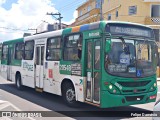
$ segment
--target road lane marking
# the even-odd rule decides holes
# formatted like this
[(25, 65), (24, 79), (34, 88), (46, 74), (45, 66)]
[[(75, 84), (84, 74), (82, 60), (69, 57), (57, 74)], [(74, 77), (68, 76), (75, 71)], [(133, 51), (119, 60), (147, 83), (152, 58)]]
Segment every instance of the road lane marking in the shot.
[(1, 118), (0, 119), (1, 120), (14, 120), (7, 117), (3, 117)]
[[(0, 110), (2, 110), (10, 106), (16, 110), (14, 111), (22, 111), (20, 109), (11, 103), (7, 101), (0, 100), (0, 103), (2, 103), (0, 106)], [(37, 120), (31, 117), (26, 117), (31, 120)], [(12, 120), (8, 117), (6, 117), (5, 120)], [(7, 118), (9, 119), (6, 119)], [(1, 120), (1, 119), (0, 118), (0, 120)]]
[(0, 104), (0, 110), (1, 110), (11, 105), (7, 102), (5, 104), (4, 102), (1, 106)]
[(0, 100), (0, 104), (3, 103), (7, 102), (8, 101)]

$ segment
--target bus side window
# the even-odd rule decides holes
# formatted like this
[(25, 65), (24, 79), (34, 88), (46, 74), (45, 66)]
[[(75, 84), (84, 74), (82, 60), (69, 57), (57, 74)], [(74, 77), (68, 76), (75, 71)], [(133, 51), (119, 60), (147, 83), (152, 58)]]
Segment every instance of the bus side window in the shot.
[(2, 50), (2, 58), (3, 60), (7, 59), (8, 51), (8, 45), (3, 45)]
[(24, 53), (24, 59), (27, 60), (33, 60), (34, 48), (34, 41), (33, 40), (31, 41), (27, 41), (25, 42)]
[(61, 37), (57, 37), (53, 38), (49, 38), (47, 41), (47, 45), (46, 56), (46, 60), (55, 61), (56, 61), (60, 60), (60, 56), (61, 44)]
[(22, 60), (23, 56), (24, 48), (24, 43), (17, 43), (15, 46), (15, 59), (20, 60)]
[(64, 42), (63, 58), (64, 60), (71, 61), (77, 61), (81, 59), (82, 49), (82, 36), (80, 34), (76, 34), (74, 35), (66, 36)]

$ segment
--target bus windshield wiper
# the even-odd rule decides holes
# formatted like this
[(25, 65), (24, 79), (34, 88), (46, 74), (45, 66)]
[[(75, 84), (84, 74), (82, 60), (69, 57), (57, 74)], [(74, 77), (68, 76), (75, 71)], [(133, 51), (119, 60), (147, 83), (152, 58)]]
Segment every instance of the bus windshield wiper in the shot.
[(126, 54), (130, 54), (129, 47), (126, 43), (123, 37), (119, 37), (119, 38), (122, 42), (123, 46), (123, 50)]
[(140, 54), (145, 45), (146, 41), (148, 41), (148, 39), (144, 39), (144, 41), (142, 45), (142, 46), (139, 47), (138, 51)]

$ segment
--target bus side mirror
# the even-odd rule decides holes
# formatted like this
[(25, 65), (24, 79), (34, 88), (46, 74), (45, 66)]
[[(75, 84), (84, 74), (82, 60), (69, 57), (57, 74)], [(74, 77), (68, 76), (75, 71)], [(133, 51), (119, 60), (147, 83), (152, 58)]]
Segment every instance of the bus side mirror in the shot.
[(111, 40), (107, 40), (106, 38), (105, 47), (105, 52), (108, 53), (111, 51)]

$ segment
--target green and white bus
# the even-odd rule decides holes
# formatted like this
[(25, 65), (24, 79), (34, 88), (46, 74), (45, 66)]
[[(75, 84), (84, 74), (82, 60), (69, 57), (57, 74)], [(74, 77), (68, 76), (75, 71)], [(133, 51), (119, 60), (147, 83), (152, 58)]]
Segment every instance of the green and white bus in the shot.
[(156, 75), (157, 59), (157, 46), (156, 46), (154, 33), (152, 29), (143, 25), (125, 22), (100, 21), (95, 23), (87, 24), (66, 29), (33, 35), (19, 39), (3, 42), (2, 49), (1, 75), (9, 80), (13, 81), (16, 85), (18, 89), (22, 89), (23, 86), (34, 88), (38, 91), (42, 92), (42, 91), (51, 93), (62, 96), (68, 105), (73, 106), (79, 101), (94, 105), (103, 108), (132, 105), (135, 104), (142, 104), (156, 101), (157, 91)]

